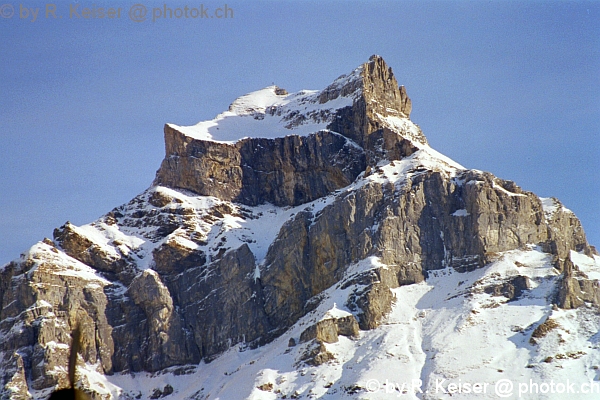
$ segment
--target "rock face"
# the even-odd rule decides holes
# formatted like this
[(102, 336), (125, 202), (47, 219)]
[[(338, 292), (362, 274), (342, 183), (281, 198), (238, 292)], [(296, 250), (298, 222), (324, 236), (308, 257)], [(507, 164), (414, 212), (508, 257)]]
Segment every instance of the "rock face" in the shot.
[(322, 342), (329, 343), (334, 343), (338, 341), (338, 336), (341, 335), (351, 337), (356, 337), (359, 333), (358, 323), (353, 315), (344, 316), (336, 318), (334, 317), (324, 319), (311, 326), (303, 331), (300, 337), (300, 343), (306, 342), (315, 339)]
[[(253, 348), (275, 340), (303, 318), (314, 318), (298, 339), (306, 348), (302, 362), (317, 366), (334, 358), (325, 345), (346, 337), (354, 341), (362, 331), (378, 328), (398, 300), (393, 289), (421, 282), (438, 271), (471, 272), (495, 260), (500, 253), (535, 245), (549, 253), (559, 274), (555, 304), (566, 309), (600, 304), (599, 284), (577, 269), (570, 257), (572, 251), (590, 256), (594, 254), (576, 217), (555, 199), (543, 199), (487, 172), (468, 170), (430, 149), (420, 129), (409, 120), (412, 103), (383, 59), (376, 57), (321, 91), (290, 94), (279, 88), (267, 88), (259, 96), (245, 95), (206, 128), (165, 125), (166, 154), (151, 188), (93, 223), (80, 227), (67, 223), (16, 260), (0, 268), (0, 392), (5, 399), (47, 395), (49, 388), (65, 386), (70, 333), (77, 323), (82, 326), (81, 366), (88, 373), (152, 372), (210, 361), (234, 346)], [(532, 288), (528, 277), (519, 275), (486, 288), (484, 292), (514, 300)], [(343, 317), (317, 315), (325, 292), (335, 289), (344, 292)], [(85, 388), (97, 398), (110, 398), (112, 394), (91, 383)], [(235, 133), (239, 140), (220, 139), (214, 125)], [(262, 132), (275, 126), (280, 137), (260, 138)], [(248, 131), (235, 131), (237, 126), (253, 127)], [(271, 98), (266, 104), (255, 99)]]
[[(110, 283), (99, 276), (89, 267), (73, 259), (68, 259), (51, 244), (41, 243), (33, 247), (28, 256), (19, 262), (13, 262), (3, 267), (0, 277), (1, 284), (0, 291), (2, 311), (0, 326), (2, 334), (2, 365), (5, 371), (13, 371), (14, 375), (9, 374), (4, 394), (18, 397), (27, 393), (27, 389), (43, 389), (58, 384), (62, 386), (67, 384), (65, 367), (68, 362), (71, 329), (78, 323), (82, 330), (81, 356), (86, 360), (94, 360), (101, 372), (108, 373), (112, 371), (113, 344), (112, 327), (107, 320), (107, 297), (103, 289)], [(25, 376), (27, 385), (23, 385)]]
[(557, 293), (556, 304), (560, 307), (566, 309), (574, 309), (583, 306), (587, 303), (596, 306), (600, 305), (600, 286), (597, 280), (590, 280), (586, 274), (578, 270), (571, 260), (570, 256), (564, 260), (563, 273), (560, 281), (558, 295)]
[(327, 131), (320, 132), (307, 137), (290, 136), (274, 139), (244, 139), (234, 144), (218, 143), (196, 140), (184, 135), (168, 125), (165, 125), (165, 137), (167, 156), (158, 171), (154, 184), (190, 190), (198, 194), (214, 196), (224, 200), (234, 201), (250, 205), (256, 205), (268, 202), (279, 206), (298, 205), (323, 197), (335, 190), (349, 185), (365, 168), (365, 157), (362, 149), (352, 145), (341, 135)]

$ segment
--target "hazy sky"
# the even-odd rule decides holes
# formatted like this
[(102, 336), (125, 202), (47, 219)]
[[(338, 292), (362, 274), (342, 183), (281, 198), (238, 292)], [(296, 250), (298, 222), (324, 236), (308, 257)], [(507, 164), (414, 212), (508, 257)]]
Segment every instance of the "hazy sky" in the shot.
[[(224, 111), (236, 97), (274, 83), (290, 91), (325, 88), (332, 80), (367, 61), (371, 54), (380, 54), (393, 69), (400, 84), (405, 85), (414, 105), (411, 119), (420, 125), (433, 147), (467, 167), (489, 171), (539, 195), (557, 197), (581, 219), (591, 244), (600, 245), (600, 2), (494, 2), (486, 1), (390, 2), (304, 1), (256, 2), (231, 0), (194, 2), (105, 1), (55, 2), (55, 13), (46, 15), (47, 2), (9, 1), (0, 5), (0, 264), (15, 258), (68, 220), (78, 225), (90, 222), (148, 188), (164, 154), (163, 125), (168, 122), (189, 126)], [(146, 21), (134, 22), (128, 13), (135, 2), (147, 7)], [(104, 18), (84, 19), (84, 7), (104, 8)], [(173, 10), (173, 18), (151, 20), (154, 7), (161, 12)], [(110, 7), (115, 8), (115, 19), (106, 18)], [(139, 9), (130, 15), (139, 18)]]

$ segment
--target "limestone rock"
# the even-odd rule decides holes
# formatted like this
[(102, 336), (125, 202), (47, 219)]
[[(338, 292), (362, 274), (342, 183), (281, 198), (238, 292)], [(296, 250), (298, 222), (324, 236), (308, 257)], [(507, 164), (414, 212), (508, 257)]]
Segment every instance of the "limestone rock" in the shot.
[(54, 230), (54, 239), (65, 253), (77, 260), (98, 270), (109, 274), (125, 282), (129, 282), (135, 274), (135, 270), (130, 259), (119, 251), (108, 253), (104, 249), (80, 232), (69, 221), (66, 224)]
[[(113, 350), (112, 328), (106, 317), (107, 298), (103, 290), (110, 283), (94, 273), (91, 268), (61, 253), (53, 246), (40, 242), (34, 249), (20, 259), (9, 264), (0, 271), (0, 333), (3, 339), (0, 343), (1, 364), (14, 366), (14, 375), (3, 382), (8, 391), (22, 383), (22, 366), (26, 366), (27, 387), (34, 389), (41, 389), (67, 383), (66, 371), (64, 367), (67, 363), (71, 339), (70, 334), (75, 325), (80, 324), (82, 331), (81, 355), (87, 360), (98, 365), (103, 373), (111, 373)], [(19, 393), (26, 394), (26, 389), (19, 389)]]
[(499, 285), (493, 285), (485, 287), (484, 291), (494, 296), (502, 296), (506, 297), (509, 301), (518, 299), (522, 294), (526, 290), (530, 289), (531, 285), (528, 277), (520, 275), (518, 275)]
[(596, 280), (590, 280), (582, 274), (577, 274), (578, 271), (569, 257), (564, 262), (562, 277), (559, 282), (559, 288), (555, 303), (561, 308), (566, 309), (574, 309), (582, 306), (587, 303), (597, 307), (600, 305), (600, 283)]
[(313, 339), (326, 343), (334, 343), (338, 341), (338, 336), (341, 335), (351, 337), (356, 337), (359, 332), (359, 327), (355, 317), (352, 315), (341, 317), (337, 317), (325, 318), (306, 328), (302, 333), (300, 337), (300, 343), (308, 342)]
[(359, 312), (359, 325), (361, 329), (368, 330), (376, 328), (384, 317), (388, 314), (391, 309), (394, 298), (389, 286), (377, 282), (362, 288), (354, 291), (351, 295), (348, 301), (348, 307)]
[[(560, 201), (555, 198), (547, 199), (553, 205), (544, 213), (547, 224), (547, 239), (544, 245), (545, 250), (556, 255), (558, 260), (567, 260), (570, 250), (580, 251), (589, 256), (596, 254), (595, 248), (587, 243), (584, 231), (579, 220), (573, 212), (564, 207)], [(560, 262), (556, 267), (561, 268)]]
[(316, 323), (303, 331), (300, 337), (300, 343), (303, 343), (313, 339), (316, 339), (322, 342), (329, 343), (334, 343), (338, 341), (338, 328), (335, 319), (326, 319)]
[(335, 318), (335, 323), (336, 321), (338, 335), (347, 336), (345, 337), (356, 338), (359, 334), (359, 327), (358, 323), (356, 319), (353, 315), (347, 315), (349, 316)]
[[(427, 145), (427, 140), (420, 130), (415, 133), (404, 130), (392, 129), (388, 118), (409, 118), (412, 110), (412, 104), (404, 87), (399, 85), (391, 69), (381, 57), (375, 55), (361, 68), (361, 79), (350, 84), (351, 88), (345, 89), (346, 93), (355, 90), (356, 86), (360, 87), (359, 95), (354, 101), (352, 106), (339, 110), (337, 116), (327, 128), (350, 138), (363, 147), (367, 153), (367, 165), (375, 165), (380, 159), (400, 159), (414, 153), (417, 148), (411, 141)], [(344, 93), (344, 88), (340, 88), (340, 92)], [(333, 96), (328, 93), (328, 98)]]
[(5, 383), (5, 391), (2, 395), (1, 399), (9, 399), (28, 400), (32, 398), (32, 397), (29, 391), (23, 359), (18, 353), (14, 353), (10, 359), (9, 363), (5, 364), (5, 370), (11, 378)]
[(207, 260), (204, 252), (187, 247), (177, 240), (177, 236), (170, 236), (163, 244), (153, 250), (153, 258), (155, 262), (154, 270), (160, 274), (167, 274), (180, 273), (189, 268), (205, 264)]
[[(331, 121), (327, 126), (327, 130), (306, 137), (288, 136), (277, 139), (263, 139), (249, 138), (240, 140), (232, 144), (195, 139), (179, 131), (171, 125), (165, 125), (166, 156), (156, 176), (154, 184), (190, 190), (201, 195), (209, 195), (250, 205), (255, 205), (267, 202), (282, 206), (302, 204), (323, 196), (352, 182), (365, 168), (365, 164), (374, 165), (382, 158), (397, 159), (410, 155), (418, 149), (410, 140), (425, 144), (426, 140), (422, 133), (395, 132), (386, 118), (408, 118), (413, 107), (404, 87), (399, 87), (391, 68), (387, 66), (381, 57), (374, 56), (360, 68), (360, 75), (353, 79), (345, 80), (341, 77), (333, 84), (319, 93), (318, 100), (322, 104), (342, 96), (356, 95), (352, 105), (337, 110), (332, 117), (323, 117)], [(296, 120), (301, 117), (293, 113), (285, 118)], [(348, 143), (344, 136), (363, 147), (354, 146)]]
[(300, 361), (313, 366), (318, 366), (328, 362), (335, 359), (335, 357), (332, 353), (328, 351), (324, 343), (318, 340), (313, 340), (308, 343), (306, 348), (300, 357)]
[(209, 195), (250, 205), (255, 205), (267, 202), (281, 206), (302, 204), (326, 195), (351, 183), (365, 167), (365, 159), (363, 150), (350, 144), (344, 136), (326, 131), (319, 132), (305, 137), (291, 136), (275, 139), (244, 139), (232, 144), (218, 143), (193, 139), (166, 124), (165, 130), (166, 156), (157, 174), (154, 184), (190, 190), (201, 195)]
[(167, 283), (174, 294), (174, 298), (188, 327), (201, 357), (210, 359), (234, 344), (241, 343), (255, 346), (269, 339), (268, 335), (272, 327), (264, 311), (260, 283), (252, 277), (255, 270), (254, 256), (246, 244), (238, 248), (225, 253), (223, 257), (208, 265), (189, 269)]

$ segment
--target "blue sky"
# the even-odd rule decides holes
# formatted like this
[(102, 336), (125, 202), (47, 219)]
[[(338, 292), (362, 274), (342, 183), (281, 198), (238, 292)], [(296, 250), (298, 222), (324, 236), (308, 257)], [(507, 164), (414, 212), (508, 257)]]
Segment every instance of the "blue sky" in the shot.
[[(231, 0), (195, 2), (138, 0), (132, 1), (55, 2), (57, 18), (44, 18), (46, 3), (35, 1), (0, 1), (0, 15), (7, 16), (14, 10), (11, 18), (0, 17), (0, 123), (0, 264), (15, 258), (64, 223), (87, 224), (148, 188), (164, 154), (163, 125), (168, 122), (186, 126), (216, 116), (238, 96), (274, 83), (289, 90), (320, 89), (378, 53), (385, 58), (413, 101), (412, 120), (419, 124), (433, 147), (467, 167), (489, 171), (543, 197), (555, 196), (580, 217), (591, 244), (600, 245), (600, 2), (378, 1), (364, 2), (342, 1), (323, 2), (309, 1), (252, 2)], [(201, 3), (209, 16), (226, 5), (234, 13), (227, 18), (174, 18), (151, 21), (152, 8), (198, 8)], [(80, 9), (91, 6), (122, 8), (121, 18), (88, 19), (69, 17), (69, 7)], [(133, 22), (127, 13), (134, 3), (144, 4), (150, 11), (145, 22)], [(21, 11), (19, 7), (40, 8), (37, 20)]]

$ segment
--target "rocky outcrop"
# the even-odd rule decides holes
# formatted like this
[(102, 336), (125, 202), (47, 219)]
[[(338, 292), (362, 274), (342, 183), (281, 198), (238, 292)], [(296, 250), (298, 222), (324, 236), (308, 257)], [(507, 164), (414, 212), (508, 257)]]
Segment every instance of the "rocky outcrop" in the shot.
[(59, 243), (62, 250), (71, 257), (93, 268), (106, 274), (106, 276), (113, 276), (127, 285), (137, 273), (133, 259), (125, 255), (118, 248), (114, 248), (115, 251), (108, 252), (98, 244), (81, 232), (80, 233), (72, 223), (68, 222), (66, 224), (54, 230), (54, 239)]
[(4, 387), (5, 389), (1, 399), (31, 399), (31, 397), (27, 380), (25, 366), (22, 356), (18, 353), (14, 353), (10, 359), (3, 359), (5, 375), (7, 375), (8, 379)]
[(563, 273), (559, 281), (558, 292), (555, 301), (559, 308), (568, 309), (574, 309), (582, 306), (587, 303), (596, 307), (600, 306), (600, 283), (596, 280), (590, 280), (584, 273), (580, 272), (574, 264), (569, 255), (563, 264)]
[(409, 118), (412, 110), (412, 104), (404, 86), (399, 86), (397, 81), (391, 69), (380, 56), (372, 56), (368, 62), (362, 66), (361, 79), (357, 81), (361, 89), (352, 106), (340, 109), (328, 128), (350, 138), (364, 148), (366, 152), (368, 165), (375, 165), (382, 159), (400, 159), (410, 155), (418, 149), (417, 144), (426, 145), (427, 141), (421, 131), (411, 133), (405, 130), (392, 129), (387, 118)]
[(335, 319), (326, 319), (316, 323), (303, 331), (300, 337), (300, 343), (308, 342), (310, 340), (316, 339), (316, 340), (327, 343), (334, 343), (338, 341), (338, 329)]
[(300, 344), (314, 339), (326, 343), (336, 343), (339, 339), (339, 335), (351, 337), (356, 337), (359, 331), (359, 327), (355, 317), (352, 315), (325, 318), (317, 322), (304, 330), (300, 337)]
[(162, 281), (157, 273), (152, 270), (146, 270), (136, 276), (125, 294), (132, 299), (135, 305), (143, 310), (145, 318), (138, 327), (138, 332), (141, 332), (139, 352), (135, 355), (142, 360), (142, 370), (155, 371), (171, 366), (199, 360), (192, 339), (185, 334), (183, 321), (179, 314), (175, 312), (172, 295)]
[(335, 360), (335, 356), (327, 350), (326, 345), (320, 341), (314, 340), (309, 342), (304, 351), (301, 355), (299, 361), (314, 366), (318, 366), (333, 360)]
[[(68, 363), (71, 330), (78, 324), (82, 331), (81, 354), (84, 359), (98, 366), (100, 372), (109, 373), (113, 370), (112, 358), (114, 351), (112, 327), (106, 319), (107, 298), (103, 290), (109, 282), (95, 274), (91, 268), (61, 253), (48, 241), (37, 245), (30, 255), (9, 264), (0, 271), (0, 337), (1, 365), (8, 371), (14, 371), (4, 378), (4, 383), (11, 393), (12, 398), (27, 398), (27, 389), (42, 389), (56, 385), (64, 387), (68, 384), (65, 367)], [(21, 384), (26, 377), (27, 387)]]
[(358, 337), (359, 331), (359, 327), (356, 318), (352, 315), (330, 315), (326, 314), (324, 318), (311, 325), (302, 332), (300, 336), (300, 344), (307, 343), (303, 351), (300, 356), (300, 361), (310, 365), (319, 365), (335, 359), (335, 356), (327, 350), (325, 343), (335, 343), (339, 341), (339, 335), (354, 338)]
[(249, 205), (255, 205), (267, 202), (281, 206), (296, 205), (309, 202), (350, 184), (365, 167), (364, 151), (353, 145), (344, 137), (328, 131), (319, 132), (305, 137), (291, 136), (275, 139), (244, 139), (234, 144), (229, 144), (198, 140), (189, 137), (166, 124), (165, 128), (166, 156), (158, 172), (154, 184), (190, 190), (201, 195), (208, 195)]
[(510, 301), (518, 299), (522, 295), (525, 290), (529, 290), (531, 287), (530, 281), (528, 277), (520, 275), (517, 275), (506, 281), (500, 284), (491, 285), (484, 288), (485, 292), (494, 296), (504, 296)]
[(451, 180), (444, 180), (440, 174), (434, 174), (426, 181), (424, 198), (430, 200), (421, 219), (422, 233), (420, 239), (424, 249), (423, 255), (425, 269), (435, 269), (442, 265), (451, 266), (461, 270), (468, 270), (482, 266), (489, 261), (489, 256), (499, 252), (521, 247), (528, 243), (541, 243), (547, 240), (547, 231), (541, 202), (535, 194), (523, 191), (513, 182), (499, 179), (488, 173), (476, 171), (464, 171)]
[(152, 270), (145, 271), (136, 277), (126, 292), (128, 299), (115, 301), (116, 308), (109, 313), (117, 327), (115, 338), (115, 369), (137, 371), (157, 371), (171, 366), (197, 363), (202, 359), (209, 360), (234, 344), (241, 343), (255, 346), (265, 341), (270, 328), (261, 305), (260, 298), (256, 293), (260, 286), (250, 277), (255, 270), (254, 257), (246, 245), (235, 250), (227, 252), (219, 259), (211, 263), (202, 263), (178, 273), (160, 275)]
[(547, 228), (547, 239), (544, 245), (545, 250), (555, 255), (558, 260), (562, 261), (556, 263), (556, 268), (561, 269), (563, 260), (568, 259), (570, 250), (584, 253), (589, 256), (597, 254), (595, 248), (587, 243), (584, 231), (579, 220), (572, 211), (566, 209), (558, 199), (553, 198), (547, 199), (553, 203), (549, 210), (545, 211), (545, 215)]
[(183, 244), (178, 240), (178, 236), (171, 236), (162, 244), (153, 250), (153, 259), (155, 263), (153, 269), (160, 274), (174, 274), (181, 273), (188, 269), (196, 266), (205, 264), (207, 260), (205, 253), (200, 250), (193, 249)]
[[(328, 128), (340, 133), (350, 138), (360, 145), (371, 150), (367, 144), (372, 144), (376, 142), (367, 140), (369, 136), (380, 129), (382, 124), (381, 118), (389, 116), (404, 118), (409, 118), (412, 110), (412, 104), (403, 85), (399, 86), (393, 72), (380, 56), (372, 56), (368, 62), (362, 66), (360, 79), (352, 81), (350, 85), (339, 88), (328, 87), (321, 94), (320, 101), (323, 102), (354, 91), (356, 87), (360, 88), (360, 94), (354, 101), (352, 106), (342, 110)], [(424, 135), (421, 140), (426, 143)]]

